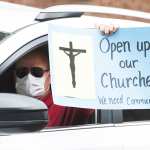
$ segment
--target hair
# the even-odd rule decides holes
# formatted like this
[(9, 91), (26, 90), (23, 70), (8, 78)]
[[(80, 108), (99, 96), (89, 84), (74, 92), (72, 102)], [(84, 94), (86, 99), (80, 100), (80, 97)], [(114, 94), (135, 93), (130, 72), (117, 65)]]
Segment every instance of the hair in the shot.
[(48, 49), (48, 45), (46, 44), (44, 45), (43, 45), (34, 49), (34, 50), (30, 52), (32, 53), (40, 53), (47, 57), (49, 60), (48, 55), (49, 57)]
[(47, 61), (47, 62), (49, 66), (49, 58), (48, 45), (46, 44), (44, 45), (43, 45), (34, 49), (34, 50), (27, 54), (28, 55), (33, 55), (38, 54), (45, 57)]
[(33, 49), (32, 51), (27, 53), (27, 54), (20, 58), (20, 59), (25, 58), (29, 56), (33, 56), (38, 55), (42, 57), (43, 56), (44, 57), (44, 61), (48, 61), (47, 62), (49, 68), (49, 57), (48, 48), (48, 44), (44, 44), (46, 45), (43, 45)]

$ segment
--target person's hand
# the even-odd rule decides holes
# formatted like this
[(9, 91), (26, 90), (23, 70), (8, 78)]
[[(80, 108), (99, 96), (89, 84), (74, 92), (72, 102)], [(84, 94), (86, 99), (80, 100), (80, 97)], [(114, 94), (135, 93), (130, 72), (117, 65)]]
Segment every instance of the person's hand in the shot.
[(96, 29), (98, 29), (101, 33), (103, 35), (110, 35), (118, 30), (119, 26), (113, 25), (107, 25), (101, 24), (97, 24), (95, 25)]

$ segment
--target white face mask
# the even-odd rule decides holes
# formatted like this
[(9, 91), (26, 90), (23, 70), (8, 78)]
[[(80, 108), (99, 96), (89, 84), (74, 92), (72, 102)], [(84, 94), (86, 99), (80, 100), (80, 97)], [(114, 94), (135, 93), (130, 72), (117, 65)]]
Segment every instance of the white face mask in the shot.
[(37, 96), (41, 96), (45, 94), (45, 87), (44, 89), (45, 80), (44, 76), (39, 78), (35, 77), (30, 74), (28, 74), (28, 75), (22, 78), (20, 78), (16, 77), (16, 92), (19, 94), (26, 95), (34, 97)]

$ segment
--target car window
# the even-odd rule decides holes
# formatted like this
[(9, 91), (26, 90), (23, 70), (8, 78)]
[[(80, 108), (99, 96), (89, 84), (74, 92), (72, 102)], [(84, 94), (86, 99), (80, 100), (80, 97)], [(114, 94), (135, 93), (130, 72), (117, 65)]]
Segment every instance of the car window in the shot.
[[(69, 108), (69, 106), (66, 110), (63, 106), (60, 112), (59, 107), (55, 107), (54, 112), (50, 112), (51, 118), (50, 116), (49, 120), (55, 120), (55, 118), (53, 118), (53, 115), (57, 114), (56, 121), (58, 123), (53, 124), (52, 127), (56, 127), (80, 125), (90, 124), (109, 123), (118, 123), (123, 122), (132, 121), (149, 120), (150, 114), (150, 110), (89, 110), (77, 108)], [(5, 70), (1, 75), (0, 78), (0, 84), (1, 82), (0, 88), (0, 92), (15, 93), (16, 93), (14, 76), (15, 66), (16, 61), (23, 57), (23, 56), (28, 54), (33, 51), (36, 51), (37, 48), (48, 47), (47, 37), (44, 41), (36, 43), (34, 40), (26, 45), (20, 49), (16, 51), (16, 56), (15, 54), (6, 61), (2, 67), (1, 70)], [(60, 118), (59, 114), (63, 114)], [(87, 120), (86, 116), (87, 117), (89, 118)]]
[[(57, 107), (52, 106), (54, 107), (54, 112), (50, 110), (50, 111), (49, 115), (54, 116), (52, 115), (57, 115), (57, 117), (53, 119), (55, 120), (56, 118), (56, 123), (54, 120), (54, 124), (53, 124), (47, 127), (49, 128), (54, 127), (68, 127), (78, 125), (97, 124), (117, 123), (123, 122), (134, 121), (149, 120), (150, 116), (150, 110), (91, 110), (90, 111), (85, 109), (75, 108), (71, 108), (67, 107), (67, 109), (61, 106), (62, 110), (61, 108), (59, 112), (59, 106)], [(5, 92), (10, 93), (16, 93), (15, 82), (15, 63), (18, 59), (15, 59), (17, 60), (13, 62), (13, 65), (9, 66), (9, 67), (6, 71), (1, 74), (0, 79), (0, 84), (1, 82), (0, 88), (0, 92), (3, 93)], [(46, 48), (47, 53), (48, 55), (48, 43), (46, 42), (42, 43), (38, 46), (36, 45), (31, 51), (28, 46), (28, 50), (25, 55), (26, 55), (30, 54), (33, 51), (35, 51), (40, 48)], [(19, 60), (21, 58), (24, 56), (22, 53), (22, 56), (19, 56)], [(64, 114), (60, 116), (59, 116), (62, 112)], [(51, 118), (52, 117), (48, 118), (51, 119)], [(88, 117), (88, 119), (85, 118)]]
[[(48, 126), (49, 128), (52, 127), (62, 127), (79, 125), (92, 124), (99, 123), (101, 122), (100, 118), (101, 114), (101, 111), (100, 110), (96, 111), (93, 109), (86, 109), (80, 108), (66, 107), (54, 105), (52, 104), (53, 102), (52, 94), (50, 84), (49, 87), (49, 93), (51, 94), (48, 99), (40, 99), (47, 105), (48, 109), (49, 117), (50, 122)], [(16, 86), (17, 83), (16, 78), (16, 62), (18, 62), (23, 58), (30, 55), (31, 53), (35, 53), (39, 50), (42, 49), (47, 56), (48, 54), (48, 42), (43, 42), (45, 43), (39, 43), (41, 44), (35, 46), (33, 49), (33, 46), (31, 51), (29, 48), (29, 46), (27, 46), (28, 50), (20, 55), (23, 55), (18, 57), (17, 59), (13, 61), (12, 65), (11, 65), (1, 74), (0, 79), (1, 84), (0, 87), (0, 92), (3, 93), (5, 92), (10, 93), (17, 93)], [(37, 72), (37, 70), (33, 70), (33, 73)], [(50, 66), (49, 68), (45, 68), (49, 70)], [(37, 82), (41, 82), (43, 81), (39, 81)], [(34, 57), (33, 61), (35, 59)], [(33, 88), (32, 91), (33, 93)]]

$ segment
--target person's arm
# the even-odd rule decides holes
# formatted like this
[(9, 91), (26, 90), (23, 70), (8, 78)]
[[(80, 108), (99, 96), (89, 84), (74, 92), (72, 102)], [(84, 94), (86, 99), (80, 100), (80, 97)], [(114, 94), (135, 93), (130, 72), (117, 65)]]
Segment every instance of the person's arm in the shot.
[(95, 24), (96, 29), (98, 29), (101, 33), (102, 34), (106, 35), (110, 35), (118, 30), (119, 26), (113, 25), (109, 25), (99, 24)]

